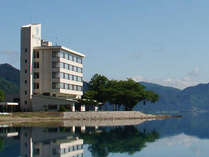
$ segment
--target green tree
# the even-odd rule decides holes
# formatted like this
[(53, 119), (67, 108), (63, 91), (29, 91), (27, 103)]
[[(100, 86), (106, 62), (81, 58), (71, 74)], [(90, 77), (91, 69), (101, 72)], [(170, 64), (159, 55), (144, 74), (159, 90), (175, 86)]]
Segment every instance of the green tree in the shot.
[(94, 91), (95, 93), (94, 92), (94, 96), (93, 98), (99, 102), (104, 103), (107, 101), (105, 90), (106, 89), (107, 89), (108, 84), (109, 80), (104, 76), (103, 75), (95, 74), (91, 79), (89, 83), (89, 89), (90, 91)]
[(116, 80), (108, 80), (105, 76), (97, 74), (95, 74), (89, 83), (89, 87), (87, 91), (84, 94), (81, 100), (79, 100), (79, 103), (83, 103), (87, 105), (98, 105), (98, 103), (100, 103), (104, 104), (105, 102), (109, 102), (109, 103), (114, 105), (114, 110), (117, 108), (119, 111), (122, 105), (126, 110), (133, 110), (137, 103), (143, 101), (145, 105), (147, 100), (153, 103), (157, 101), (159, 96), (155, 93), (151, 91), (147, 91), (144, 86), (135, 81), (131, 79), (118, 81)]
[(108, 101), (112, 104), (116, 104), (116, 107), (117, 105), (119, 110), (120, 108), (120, 106), (124, 105), (125, 110), (132, 110), (137, 103), (142, 101), (146, 102), (147, 101), (156, 102), (158, 99), (158, 95), (151, 91), (146, 91), (144, 86), (130, 79), (123, 81), (109, 81), (109, 85), (107, 90), (106, 90)]
[(5, 94), (1, 89), (0, 91), (0, 102), (6, 101), (5, 100)]

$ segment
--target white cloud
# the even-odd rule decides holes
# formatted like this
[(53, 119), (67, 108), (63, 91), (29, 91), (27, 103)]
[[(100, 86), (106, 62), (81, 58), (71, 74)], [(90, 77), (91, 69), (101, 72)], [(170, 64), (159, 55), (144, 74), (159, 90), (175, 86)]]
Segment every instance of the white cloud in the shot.
[(182, 89), (192, 86), (194, 86), (200, 83), (205, 83), (207, 82), (203, 82), (198, 79), (199, 73), (200, 71), (198, 67), (195, 67), (192, 71), (188, 73), (182, 78), (169, 78), (161, 79), (163, 78), (157, 79), (154, 78), (150, 79), (144, 78), (144, 77), (139, 75), (139, 76), (132, 77), (132, 79), (136, 81), (141, 82), (141, 81), (154, 83), (159, 84), (164, 86), (168, 86), (176, 88)]
[[(170, 147), (173, 147), (177, 145), (180, 146), (188, 148), (192, 152), (198, 157), (200, 156), (200, 151), (201, 147), (199, 146), (203, 141), (200, 139), (196, 137), (186, 135), (183, 133), (175, 136), (174, 136), (163, 138), (158, 141), (158, 143), (160, 143), (164, 145), (166, 145)], [(204, 140), (204, 142), (209, 142), (208, 140)]]

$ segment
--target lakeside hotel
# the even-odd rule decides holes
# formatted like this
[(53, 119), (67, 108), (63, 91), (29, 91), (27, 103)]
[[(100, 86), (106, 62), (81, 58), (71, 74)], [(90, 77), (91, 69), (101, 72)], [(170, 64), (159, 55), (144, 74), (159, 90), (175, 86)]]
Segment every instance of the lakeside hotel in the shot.
[[(21, 55), (20, 60), (21, 66), (20, 75), (20, 107), (22, 111), (38, 111), (59, 110), (61, 106), (66, 107), (72, 111), (75, 111), (75, 99), (81, 98), (83, 94), (83, 59), (85, 55), (67, 48), (60, 45), (52, 45), (52, 42), (41, 40), (41, 24), (29, 24), (21, 27)], [(81, 106), (81, 111), (85, 111), (85, 106)]]

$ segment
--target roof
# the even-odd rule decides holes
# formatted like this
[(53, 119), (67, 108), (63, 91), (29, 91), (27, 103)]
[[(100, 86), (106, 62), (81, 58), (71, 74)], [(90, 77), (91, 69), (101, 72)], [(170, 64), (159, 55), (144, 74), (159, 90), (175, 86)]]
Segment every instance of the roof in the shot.
[(42, 25), (40, 24), (30, 24), (22, 26), (22, 28), (26, 27), (30, 27), (36, 25)]
[(34, 47), (34, 49), (61, 49), (65, 51), (69, 52), (82, 57), (85, 57), (85, 55), (79, 52), (73, 50), (60, 45), (56, 46), (46, 46)]

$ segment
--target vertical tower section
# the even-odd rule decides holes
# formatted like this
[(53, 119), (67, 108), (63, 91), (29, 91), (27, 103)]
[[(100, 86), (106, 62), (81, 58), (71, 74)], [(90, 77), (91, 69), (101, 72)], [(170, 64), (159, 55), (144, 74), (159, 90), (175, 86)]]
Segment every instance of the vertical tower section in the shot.
[(31, 111), (32, 107), (31, 106), (31, 101), (33, 93), (33, 61), (34, 57), (38, 59), (39, 58), (39, 54), (34, 54), (34, 47), (41, 46), (41, 24), (29, 24), (31, 25), (22, 26), (21, 29), (21, 53), (20, 62), (21, 66), (20, 71), (20, 107), (22, 111)]

